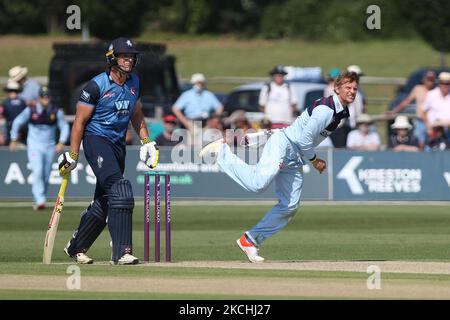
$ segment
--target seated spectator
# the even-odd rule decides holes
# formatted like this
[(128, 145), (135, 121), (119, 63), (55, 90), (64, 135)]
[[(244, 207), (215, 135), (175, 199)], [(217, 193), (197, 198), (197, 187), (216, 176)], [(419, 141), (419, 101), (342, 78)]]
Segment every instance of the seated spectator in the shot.
[[(245, 114), (245, 112), (240, 113), (242, 112), (235, 111), (232, 115), (233, 116), (232, 121), (233, 121), (232, 126), (233, 130), (227, 130), (226, 133), (226, 140), (229, 141), (234, 141), (233, 145), (237, 147), (242, 140), (249, 129), (253, 129)], [(230, 121), (231, 119), (227, 120)]]
[(440, 125), (434, 125), (429, 132), (428, 137), (425, 148), (425, 151), (442, 151), (450, 148), (450, 141), (446, 138), (445, 133), (444, 127)]
[(34, 107), (39, 99), (39, 94), (41, 87), (37, 81), (27, 78), (28, 72), (28, 68), (19, 66), (15, 66), (9, 70), (8, 75), (9, 75), (9, 79), (18, 83), (22, 89), (21, 93), (19, 94), (19, 98), (24, 100), (28, 106)]
[(348, 136), (346, 145), (348, 149), (364, 151), (378, 151), (380, 148), (380, 139), (378, 133), (375, 131), (371, 131), (370, 125), (374, 124), (369, 114), (361, 114), (356, 121), (357, 125), (357, 129), (351, 131)]
[(446, 72), (441, 72), (438, 77), (438, 87), (428, 92), (425, 97), (423, 112), (424, 110), (424, 121), (428, 129), (432, 128), (433, 124), (438, 122), (445, 127), (449, 127), (450, 123), (450, 73)]
[[(0, 118), (4, 118), (6, 121), (5, 144), (9, 146), (10, 138), (10, 132), (12, 128), (12, 124), (15, 118), (26, 108), (26, 104), (24, 100), (19, 98), (18, 96), (21, 91), (21, 88), (19, 83), (12, 80), (8, 80), (4, 90), (8, 96), (3, 100), (0, 105)], [(23, 143), (25, 140), (26, 133), (25, 129), (22, 129), (19, 134), (18, 141)]]
[(435, 72), (431, 71), (426, 71), (422, 79), (422, 83), (415, 86), (411, 91), (409, 95), (390, 111), (386, 112), (387, 115), (391, 115), (402, 112), (405, 108), (415, 101), (415, 111), (417, 118), (413, 120), (414, 129), (413, 133), (415, 137), (419, 140), (419, 144), (423, 150), (423, 148), (427, 135), (425, 123), (423, 121), (423, 110), (425, 98), (428, 92), (433, 89), (436, 77)]
[(419, 150), (419, 143), (417, 139), (412, 135), (411, 130), (413, 127), (409, 122), (407, 116), (400, 115), (395, 118), (394, 122), (391, 126), (395, 133), (390, 136), (389, 139), (388, 147), (396, 151), (409, 151), (413, 152)]
[(207, 119), (206, 124), (203, 128), (203, 132), (202, 141), (203, 145), (210, 142), (215, 141), (223, 137), (223, 126), (221, 121), (221, 117), (218, 115), (214, 115)]
[(163, 117), (164, 128), (164, 132), (155, 139), (156, 144), (159, 146), (175, 146), (182, 141), (182, 136), (181, 138), (180, 136), (178, 141), (172, 140), (172, 135), (175, 130), (177, 127), (177, 118), (174, 116), (169, 114)]
[(261, 120), (259, 124), (260, 129), (271, 129), (272, 127), (272, 123), (269, 119), (265, 118)]

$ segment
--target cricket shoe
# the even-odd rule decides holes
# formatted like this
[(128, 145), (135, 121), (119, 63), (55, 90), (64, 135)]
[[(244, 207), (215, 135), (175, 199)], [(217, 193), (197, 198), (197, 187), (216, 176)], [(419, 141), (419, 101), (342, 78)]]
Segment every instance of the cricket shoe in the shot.
[(39, 203), (41, 204), (37, 204), (33, 205), (33, 209), (36, 211), (40, 211), (45, 209), (46, 208), (46, 204), (44, 203)]
[(248, 241), (245, 235), (245, 234), (235, 241), (240, 248), (246, 255), (250, 262), (255, 263), (262, 263), (264, 260), (264, 258), (258, 255), (258, 248), (255, 247), (255, 245)]
[(78, 253), (74, 255), (70, 255), (68, 251), (68, 249), (70, 245), (70, 241), (69, 241), (64, 249), (64, 251), (68, 256), (72, 258), (79, 264), (93, 264), (94, 261), (84, 253)]
[(126, 253), (117, 261), (110, 261), (111, 264), (116, 265), (134, 265), (139, 263), (139, 259), (128, 253)]
[(214, 157), (217, 156), (219, 150), (221, 146), (225, 143), (225, 139), (222, 138), (215, 141), (209, 143), (202, 148), (199, 154), (200, 157), (202, 158), (207, 155), (210, 155)]

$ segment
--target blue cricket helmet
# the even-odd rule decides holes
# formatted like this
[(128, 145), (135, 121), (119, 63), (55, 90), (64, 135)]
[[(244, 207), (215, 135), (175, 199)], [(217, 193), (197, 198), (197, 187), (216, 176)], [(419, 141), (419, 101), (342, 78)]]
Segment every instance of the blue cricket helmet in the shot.
[(117, 65), (117, 56), (120, 54), (134, 54), (136, 57), (134, 61), (133, 67), (135, 67), (137, 63), (137, 56), (139, 53), (134, 42), (126, 37), (120, 37), (113, 40), (109, 46), (108, 51), (106, 54), (107, 61), (109, 66)]

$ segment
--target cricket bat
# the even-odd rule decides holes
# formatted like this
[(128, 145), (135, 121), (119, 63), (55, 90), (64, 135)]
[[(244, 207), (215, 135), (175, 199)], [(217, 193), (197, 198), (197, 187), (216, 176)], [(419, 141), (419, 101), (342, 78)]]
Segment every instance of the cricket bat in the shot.
[(57, 230), (64, 203), (64, 196), (67, 186), (69, 178), (70, 173), (63, 175), (63, 179), (59, 190), (58, 195), (48, 227), (45, 238), (43, 256), (43, 264), (50, 264), (51, 262), (54, 243)]

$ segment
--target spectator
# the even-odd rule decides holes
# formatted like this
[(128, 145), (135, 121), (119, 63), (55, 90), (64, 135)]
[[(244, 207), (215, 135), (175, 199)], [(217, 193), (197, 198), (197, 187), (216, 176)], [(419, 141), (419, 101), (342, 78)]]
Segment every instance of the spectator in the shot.
[(409, 122), (407, 116), (402, 115), (398, 115), (395, 119), (394, 123), (391, 126), (395, 133), (390, 136), (389, 139), (388, 147), (396, 151), (419, 151), (419, 144), (417, 139), (411, 133), (412, 126)]
[(203, 127), (203, 135), (202, 139), (203, 145), (217, 140), (223, 137), (223, 127), (220, 116), (218, 115), (214, 115), (207, 119), (207, 121), (205, 127)]
[(164, 132), (155, 139), (156, 144), (159, 146), (175, 146), (182, 141), (182, 136), (181, 138), (180, 136), (178, 141), (172, 140), (172, 135), (175, 130), (177, 127), (177, 119), (175, 116), (171, 115), (167, 115), (163, 117), (164, 127)]
[(422, 83), (415, 86), (407, 97), (391, 110), (386, 113), (389, 115), (396, 114), (402, 111), (415, 100), (415, 110), (417, 118), (413, 120), (414, 129), (413, 134), (417, 138), (419, 142), (419, 146), (423, 149), (427, 136), (427, 130), (425, 124), (423, 120), (424, 104), (425, 98), (427, 93), (434, 88), (434, 84), (436, 77), (435, 72), (431, 71), (426, 71), (422, 79)]
[(433, 125), (432, 129), (429, 132), (429, 134), (425, 148), (425, 151), (442, 151), (450, 148), (450, 143), (449, 139), (446, 138), (445, 133), (444, 127), (440, 125)]
[(435, 88), (426, 93), (425, 100), (424, 99), (423, 118), (424, 122), (428, 130), (432, 129), (433, 124), (438, 122), (442, 125), (448, 130), (448, 126), (450, 125), (450, 95), (449, 91), (450, 85), (450, 73), (446, 72), (441, 72), (438, 77), (438, 87)]
[(333, 68), (329, 70), (327, 77), (327, 86), (324, 90), (324, 96), (327, 97), (332, 95), (336, 92), (334, 92), (334, 87), (335, 79), (339, 76), (340, 72), (340, 69), (338, 68)]
[(172, 110), (175, 115), (184, 127), (190, 130), (194, 129), (190, 120), (198, 120), (203, 121), (209, 118), (212, 114), (221, 115), (223, 111), (223, 106), (213, 93), (207, 90), (205, 86), (206, 80), (203, 74), (197, 73), (192, 75), (191, 82), (193, 85), (192, 89), (184, 92), (173, 105)]
[[(12, 125), (10, 151), (16, 151), (16, 141), (18, 133), (20, 127), (28, 123), (29, 128), (27, 140), (28, 150), (28, 157), (33, 176), (32, 193), (35, 201), (34, 210), (41, 210), (45, 208), (47, 189), (55, 152), (59, 153), (63, 150), (64, 144), (68, 139), (69, 135), (69, 125), (64, 119), (63, 112), (54, 105), (50, 103), (50, 93), (46, 87), (42, 87), (40, 91), (38, 103), (33, 107), (27, 107), (17, 116)], [(55, 145), (57, 127), (60, 131), (59, 142)]]
[[(7, 94), (6, 100), (5, 98), (0, 105), (0, 118), (4, 118), (6, 121), (6, 126), (5, 139), (4, 144), (9, 145), (10, 139), (10, 133), (14, 119), (26, 108), (26, 104), (24, 100), (20, 99), (18, 96), (21, 90), (19, 83), (9, 79), (4, 89)], [(23, 131), (21, 131), (17, 139), (21, 142), (24, 142)]]
[(284, 78), (287, 73), (282, 65), (277, 65), (269, 72), (272, 78), (270, 82), (263, 86), (260, 92), (259, 99), (260, 111), (264, 113), (266, 118), (268, 118), (272, 123), (272, 128), (283, 128), (289, 126), (294, 120), (294, 116), (298, 116), (297, 105), (297, 98), (295, 94), (288, 84), (284, 80)]
[(373, 122), (369, 114), (361, 114), (356, 121), (358, 128), (350, 132), (347, 138), (347, 148), (354, 150), (365, 151), (378, 151), (380, 148), (380, 139), (378, 133), (375, 131), (371, 131), (371, 126)]
[(10, 79), (19, 83), (22, 88), (22, 92), (19, 94), (19, 98), (24, 100), (28, 106), (34, 107), (39, 97), (40, 86), (38, 82), (34, 80), (27, 78), (28, 68), (19, 66), (15, 66), (9, 70), (8, 74)]
[(259, 125), (260, 129), (270, 129), (272, 128), (272, 124), (270, 120), (266, 118), (264, 118), (260, 121)]
[(238, 146), (240, 142), (245, 136), (248, 130), (253, 128), (252, 127), (246, 116), (245, 111), (241, 110), (235, 110), (229, 117), (224, 120), (225, 128), (233, 130), (226, 130), (226, 137), (227, 141), (234, 141), (233, 144), (234, 146)]

